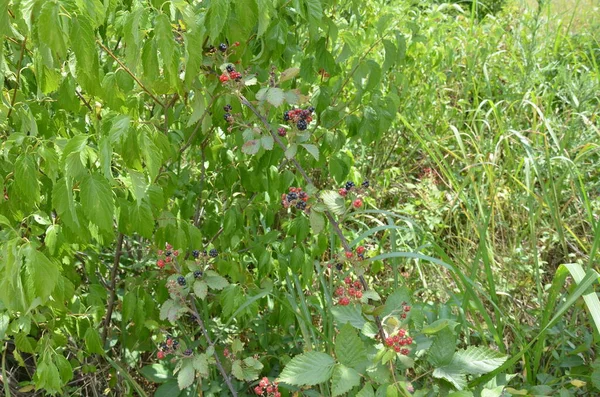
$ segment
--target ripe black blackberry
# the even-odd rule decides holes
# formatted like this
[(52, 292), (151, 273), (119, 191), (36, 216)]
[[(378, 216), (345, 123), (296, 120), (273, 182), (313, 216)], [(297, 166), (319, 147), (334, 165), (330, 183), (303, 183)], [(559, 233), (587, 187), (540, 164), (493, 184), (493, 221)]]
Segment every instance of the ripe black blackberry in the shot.
[(185, 286), (186, 284), (186, 282), (185, 277), (181, 276), (180, 275), (177, 279), (177, 283), (181, 286)]
[(168, 256), (166, 257), (171, 256), (172, 252), (172, 251), (169, 250), (165, 252), (165, 255)]
[(301, 119), (296, 123), (298, 130), (302, 131), (307, 129), (308, 125), (306, 121), (307, 120)]
[(284, 114), (283, 119), (284, 117), (284, 121), (289, 121), (290, 119), (289, 111), (286, 111)]
[(232, 64), (228, 64), (226, 67), (227, 72), (232, 73), (234, 70), (235, 72), (235, 68)]
[(302, 191), (298, 194), (298, 198), (302, 200), (308, 197), (308, 194), (306, 192)]
[(361, 186), (364, 188), (368, 188), (369, 186), (369, 182), (370, 181), (366, 180), (362, 182)]
[(193, 353), (192, 349), (188, 349), (190, 348), (186, 349), (183, 353), (184, 356), (191, 356)]
[(209, 252), (209, 256), (213, 258), (216, 258), (218, 255), (218, 251), (215, 249), (211, 249)]
[(340, 271), (344, 270), (343, 269), (343, 265), (342, 263), (338, 263), (335, 265), (337, 270)]
[(312, 106), (310, 106), (307, 110), (311, 113), (313, 113), (315, 110), (316, 109)]
[(346, 191), (347, 190), (349, 190), (354, 187), (355, 187), (355, 186), (354, 182), (350, 181), (348, 181), (345, 186)]
[(202, 277), (203, 273), (202, 271), (198, 270), (194, 271), (193, 274), (194, 278), (198, 279)]
[(222, 52), (225, 52), (226, 51), (228, 47), (225, 43), (221, 43), (219, 46), (219, 50)]
[(197, 259), (199, 257), (200, 253), (198, 250), (193, 250), (192, 252), (192, 256)]
[(232, 106), (230, 104), (226, 104), (228, 105), (224, 106), (224, 111), (226, 112), (230, 112), (232, 110)]
[(225, 113), (224, 115), (224, 119), (229, 122), (230, 121), (232, 120), (232, 115), (229, 113)]
[(287, 194), (287, 200), (290, 201), (290, 202), (295, 200), (298, 199), (298, 194), (295, 192), (291, 192)]
[(311, 113), (307, 110), (302, 110), (300, 113), (300, 117), (301, 119), (305, 119), (310, 116)]
[(304, 210), (306, 207), (306, 202), (302, 201), (298, 201), (296, 204), (296, 208), (301, 209), (299, 210)]

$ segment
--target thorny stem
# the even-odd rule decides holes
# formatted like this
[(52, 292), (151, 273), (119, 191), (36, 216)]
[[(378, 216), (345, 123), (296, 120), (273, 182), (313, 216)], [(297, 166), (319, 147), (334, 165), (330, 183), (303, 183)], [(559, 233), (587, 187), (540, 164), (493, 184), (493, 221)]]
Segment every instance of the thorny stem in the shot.
[[(285, 152), (286, 146), (272, 129), (268, 121), (243, 95), (239, 94), (239, 97), (242, 104), (247, 107), (259, 118), (266, 129), (270, 134), (274, 140)], [(325, 210), (324, 212), (334, 230), (334, 231), (339, 238), (345, 251), (352, 252), (351, 248), (340, 227), (333, 215), (329, 210)], [(303, 168), (295, 158), (292, 158), (291, 161), (297, 170), (308, 184), (313, 184), (312, 180)], [(374, 317), (382, 343), (385, 341), (385, 333), (379, 316), (375, 315)], [(364, 290), (368, 290), (369, 288), (364, 276), (360, 275), (359, 278)]]
[(108, 304), (107, 313), (104, 322), (102, 334), (102, 338), (103, 344), (105, 343), (108, 335), (108, 329), (110, 325), (111, 319), (112, 314), (116, 297), (116, 277), (118, 270), (123, 244), (124, 235), (121, 233), (119, 233), (117, 243), (113, 265), (111, 273), (110, 288), (110, 296)]

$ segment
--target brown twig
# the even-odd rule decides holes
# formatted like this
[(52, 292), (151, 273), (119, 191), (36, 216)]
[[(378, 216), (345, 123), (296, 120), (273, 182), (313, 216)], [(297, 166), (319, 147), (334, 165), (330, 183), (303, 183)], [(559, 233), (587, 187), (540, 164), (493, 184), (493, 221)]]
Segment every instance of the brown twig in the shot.
[[(90, 113), (94, 114), (95, 113), (89, 102), (83, 96), (78, 90), (74, 90), (76, 94), (89, 110), (90, 112)], [(99, 114), (95, 114), (99, 121), (101, 118), (101, 116)]]
[[(239, 97), (242, 104), (250, 109), (261, 121), (267, 130), (281, 149), (285, 151), (287, 147), (273, 130), (269, 122), (244, 96), (240, 94)], [(345, 251), (352, 252), (351, 248), (340, 227), (333, 215), (329, 210), (325, 210), (324, 212), (334, 230), (335, 233), (339, 238)], [(296, 159), (292, 157), (291, 161), (297, 170), (308, 184), (314, 184), (310, 177)], [(385, 339), (385, 333), (379, 317), (375, 315), (374, 318), (378, 328), (380, 338), (384, 343)], [(368, 291), (368, 285), (364, 277), (360, 274), (359, 279), (364, 289)]]
[(148, 89), (133, 73), (126, 65), (113, 54), (114, 53), (98, 40), (96, 41), (108, 55), (114, 59), (125, 72), (129, 74), (140, 87), (159, 105), (165, 110), (168, 106), (165, 104)]
[(6, 119), (7, 118), (8, 120), (14, 107), (14, 105), (16, 101), (16, 97), (18, 90), (20, 87), (20, 76), (23, 58), (24, 58), (24, 54), (26, 47), (27, 36), (26, 38), (25, 36), (21, 44), (21, 48), (20, 57), (18, 63), (16, 75), (16, 85), (11, 101), (10, 107), (8, 111)]
[(112, 313), (113, 312), (116, 296), (116, 276), (118, 271), (123, 244), (124, 235), (121, 233), (118, 234), (117, 244), (114, 259), (113, 266), (111, 271), (110, 290), (110, 295), (108, 303), (107, 312), (106, 316), (104, 320), (102, 335), (102, 341), (104, 345), (108, 335), (108, 329), (110, 325)]

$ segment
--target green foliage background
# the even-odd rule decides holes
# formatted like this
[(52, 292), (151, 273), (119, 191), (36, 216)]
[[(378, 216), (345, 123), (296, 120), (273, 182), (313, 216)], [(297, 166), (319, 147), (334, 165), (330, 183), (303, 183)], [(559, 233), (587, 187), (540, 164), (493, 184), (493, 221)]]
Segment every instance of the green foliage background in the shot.
[[(535, 392), (585, 393), (599, 386), (594, 357), (598, 334), (589, 315), (599, 308), (575, 299), (587, 292), (565, 282), (569, 263), (582, 270), (582, 286), (595, 280), (600, 239), (598, 158), (600, 70), (597, 30), (574, 35), (546, 24), (542, 11), (519, 13), (513, 5), (495, 17), (474, 18), (454, 5), (386, 1), (258, 0), (252, 1), (0, 0), (0, 69), (4, 81), (0, 106), (1, 155), (0, 160), (0, 241), (0, 337), (4, 342), (3, 370), (21, 367), (34, 376), (19, 381), (50, 393), (84, 393), (87, 386), (73, 381), (100, 370), (114, 373), (113, 380), (94, 385), (121, 395), (141, 392), (138, 376), (116, 377), (116, 371), (135, 374), (152, 361), (158, 341), (174, 329), (193, 348), (209, 349), (192, 320), (169, 321), (160, 312), (169, 297), (164, 274), (155, 267), (156, 251), (168, 242), (187, 256), (192, 250), (217, 249), (221, 254), (212, 264), (218, 278), (198, 310), (218, 343), (240, 338), (248, 352), (264, 355), (262, 372), (276, 378), (292, 356), (314, 349), (334, 355), (336, 334), (344, 324), (332, 307), (332, 286), (323, 269), (343, 248), (324, 220), (281, 210), (280, 196), (291, 186), (335, 191), (347, 181), (370, 180), (373, 189), (365, 207), (386, 212), (346, 217), (345, 237), (356, 246), (364, 240), (373, 256), (388, 252), (400, 253), (374, 259), (360, 269), (382, 297), (404, 286), (416, 292), (410, 296), (420, 316), (412, 324), (418, 331), (437, 320), (450, 319), (459, 325), (449, 338), (461, 347), (485, 344), (520, 362), (506, 371), (520, 374), (513, 386)], [(248, 98), (275, 130), (281, 123), (284, 109), (314, 105), (316, 118), (305, 141), (289, 138), (287, 151), (272, 143), (261, 120), (239, 98)], [(245, 75), (243, 85), (219, 82), (226, 60), (209, 49), (223, 41), (233, 50), (227, 60)], [(218, 372), (195, 369), (207, 379), (200, 386), (208, 393), (228, 395)], [(377, 385), (387, 393), (393, 383), (387, 373), (362, 382), (350, 395)], [(421, 382), (423, 393), (448, 393), (457, 384)], [(236, 120), (248, 125), (229, 131), (222, 107), (231, 103)], [(415, 374), (449, 365), (454, 349), (441, 366), (434, 355)], [(323, 356), (339, 385), (347, 381), (341, 367)], [(157, 378), (165, 394), (176, 384), (170, 366), (166, 378)], [(293, 161), (308, 171), (315, 187), (308, 187)], [(586, 387), (572, 387), (569, 379), (584, 379)], [(320, 385), (319, 393), (343, 394)], [(253, 140), (261, 142), (249, 151), (244, 145)], [(235, 387), (247, 391), (248, 385), (240, 380)]]

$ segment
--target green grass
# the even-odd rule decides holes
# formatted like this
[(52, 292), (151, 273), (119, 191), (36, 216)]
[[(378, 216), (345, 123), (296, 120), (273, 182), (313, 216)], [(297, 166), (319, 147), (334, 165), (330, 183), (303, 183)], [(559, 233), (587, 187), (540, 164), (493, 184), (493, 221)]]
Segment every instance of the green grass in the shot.
[[(421, 27), (424, 37), (408, 46), (406, 70), (396, 77), (399, 94), (406, 98), (400, 111), (401, 122), (381, 146), (391, 146), (401, 136), (389, 161), (372, 173), (383, 173), (388, 192), (382, 199), (382, 209), (400, 197), (395, 210), (427, 226), (428, 248), (421, 249), (421, 253), (442, 259), (454, 269), (424, 266), (422, 258), (407, 259), (404, 263), (413, 269), (409, 282), (421, 291), (422, 300), (432, 302), (459, 301), (457, 311), (469, 324), (464, 343), (490, 336), (489, 342), (522, 363), (522, 377), (530, 384), (540, 383), (539, 374), (546, 374), (560, 385), (576, 364), (558, 365), (598, 341), (598, 333), (584, 304), (564, 306), (566, 274), (558, 272), (562, 265), (573, 263), (586, 270), (597, 269), (597, 251), (599, 243), (600, 174), (598, 169), (600, 144), (600, 23), (597, 4), (583, 0), (546, 3), (539, 10), (530, 4), (508, 4), (501, 14), (475, 22), (446, 9), (418, 14), (412, 20)], [(565, 316), (551, 320), (559, 306)], [(594, 354), (582, 359), (588, 369)], [(406, 250), (416, 249), (416, 245), (404, 242)], [(581, 378), (589, 381), (589, 373)]]

